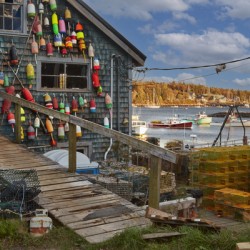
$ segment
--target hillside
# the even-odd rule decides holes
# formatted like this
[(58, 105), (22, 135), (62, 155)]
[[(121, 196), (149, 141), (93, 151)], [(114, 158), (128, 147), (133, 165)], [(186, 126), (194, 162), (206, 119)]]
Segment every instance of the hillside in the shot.
[(241, 104), (250, 104), (250, 91), (233, 89), (226, 89), (213, 87), (209, 87), (204, 85), (188, 84), (174, 82), (168, 83), (142, 82), (134, 82), (133, 85), (132, 95), (132, 99), (133, 105), (139, 106), (156, 105), (166, 106), (171, 105), (218, 105)]

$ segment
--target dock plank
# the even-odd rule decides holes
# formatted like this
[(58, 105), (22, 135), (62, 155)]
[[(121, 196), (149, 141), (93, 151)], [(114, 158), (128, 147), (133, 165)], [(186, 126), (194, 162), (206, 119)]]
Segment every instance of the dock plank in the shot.
[(145, 211), (141, 208), (115, 194), (98, 184), (93, 184), (84, 176), (74, 173), (68, 173), (66, 168), (51, 160), (28, 149), (23, 145), (19, 145), (12, 142), (4, 137), (0, 136), (0, 145), (3, 149), (0, 153), (0, 169), (27, 170), (31, 169), (36, 170), (40, 186), (41, 192), (36, 199), (37, 203), (43, 208), (48, 209), (51, 216), (73, 230), (81, 236), (91, 243), (97, 243), (108, 239), (130, 227), (144, 227), (151, 224), (150, 220), (145, 218)]

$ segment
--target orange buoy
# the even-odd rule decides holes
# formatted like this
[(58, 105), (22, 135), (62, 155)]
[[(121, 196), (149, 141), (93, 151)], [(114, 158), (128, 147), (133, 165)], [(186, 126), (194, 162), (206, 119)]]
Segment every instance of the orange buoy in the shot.
[(53, 133), (54, 130), (50, 119), (47, 117), (46, 119), (45, 126), (46, 124), (46, 128), (48, 132), (49, 133)]

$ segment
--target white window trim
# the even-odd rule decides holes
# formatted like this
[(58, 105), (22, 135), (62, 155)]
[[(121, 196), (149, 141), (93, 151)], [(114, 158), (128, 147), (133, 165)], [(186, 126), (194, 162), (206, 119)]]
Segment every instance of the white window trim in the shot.
[[(37, 91), (56, 92), (83, 92), (81, 93), (91, 92), (92, 88), (92, 85), (90, 73), (90, 60), (88, 59), (87, 58), (84, 62), (84, 59), (73, 58), (71, 61), (71, 58), (55, 57), (39, 57), (37, 58), (36, 73), (36, 89)], [(41, 85), (41, 66), (42, 62), (53, 63), (59, 63), (78, 64), (88, 65), (87, 74), (87, 88), (81, 89), (70, 89), (50, 88), (42, 88)], [(53, 52), (56, 53), (58, 52)]]
[(22, 26), (21, 31), (17, 30), (8, 30), (0, 29), (0, 34), (3, 35), (3, 34), (10, 35), (10, 34), (16, 36), (18, 32), (19, 35), (27, 35), (28, 30), (27, 29), (27, 0), (23, 0), (23, 10), (21, 11), (23, 11), (22, 15), (23, 13), (23, 18), (21, 19), (22, 21)]

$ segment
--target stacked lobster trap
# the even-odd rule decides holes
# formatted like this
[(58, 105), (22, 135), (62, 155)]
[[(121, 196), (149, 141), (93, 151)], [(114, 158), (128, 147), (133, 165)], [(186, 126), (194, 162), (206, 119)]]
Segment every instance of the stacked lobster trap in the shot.
[[(225, 215), (230, 214), (225, 211), (233, 210), (235, 214), (244, 212), (249, 213), (250, 211), (250, 200), (245, 202), (245, 197), (250, 197), (250, 146), (235, 146), (233, 147), (216, 147), (201, 149), (191, 153), (190, 158), (189, 171), (190, 169), (190, 179), (191, 185), (202, 190), (204, 195), (202, 204), (204, 208), (215, 211), (217, 213)], [(235, 199), (244, 201), (244, 202), (235, 204), (229, 204), (230, 198), (234, 197)], [(236, 194), (234, 195), (225, 195), (227, 189)], [(228, 209), (233, 206), (233, 209)]]

